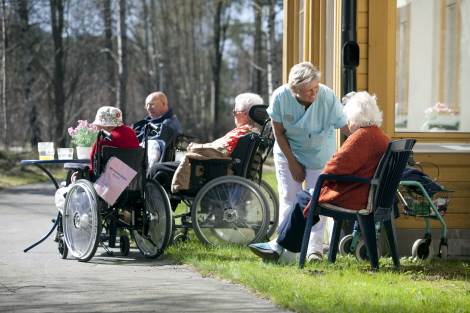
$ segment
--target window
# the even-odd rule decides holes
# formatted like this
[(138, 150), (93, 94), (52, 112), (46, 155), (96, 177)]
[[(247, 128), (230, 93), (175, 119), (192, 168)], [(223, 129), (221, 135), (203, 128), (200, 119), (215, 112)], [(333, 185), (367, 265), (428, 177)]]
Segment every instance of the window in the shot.
[(466, 74), (470, 72), (470, 0), (397, 0), (396, 47), (395, 121), (395, 132), (470, 132), (470, 104), (466, 99), (464, 91), (470, 89), (470, 75)]

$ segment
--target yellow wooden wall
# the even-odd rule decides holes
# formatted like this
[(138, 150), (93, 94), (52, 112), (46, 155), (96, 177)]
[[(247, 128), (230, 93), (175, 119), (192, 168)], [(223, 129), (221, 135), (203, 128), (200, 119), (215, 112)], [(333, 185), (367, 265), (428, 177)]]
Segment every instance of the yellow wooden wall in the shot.
[(357, 71), (356, 75), (357, 79), (357, 90), (368, 90), (368, 24), (368, 4), (369, 0), (357, 0), (357, 17), (356, 21), (357, 25), (357, 41), (359, 45), (360, 51), (360, 62)]
[[(376, 81), (389, 83), (392, 81), (384, 71), (385, 67), (380, 68), (376, 67), (369, 71), (369, 55), (373, 55), (373, 64), (389, 64), (388, 68), (393, 69), (391, 62), (394, 54), (385, 54), (384, 51), (396, 48), (389, 43), (395, 38), (387, 38), (384, 34), (395, 35), (390, 30), (385, 22), (387, 17), (393, 19), (394, 15), (389, 10), (394, 9), (394, 5), (386, 2), (393, 2), (389, 0), (357, 0), (357, 38), (360, 49), (360, 63), (357, 69), (357, 89), (370, 91), (377, 94), (379, 104), (384, 112), (385, 125), (383, 129), (394, 139), (403, 137), (392, 130), (393, 120), (389, 115), (394, 113), (394, 103), (390, 90), (394, 91), (394, 86), (380, 86)], [(449, 229), (470, 229), (470, 154), (432, 153), (419, 153), (414, 155), (416, 160), (427, 164), (423, 169), (431, 178), (437, 178), (447, 189), (454, 190), (450, 195), (450, 203), (445, 219)], [(397, 227), (404, 229), (423, 228), (423, 218), (406, 217), (402, 215), (397, 222)], [(423, 134), (409, 134), (417, 138), (418, 142), (429, 141), (427, 133), (422, 138), (418, 138)], [(434, 163), (439, 167), (439, 178), (436, 168), (428, 163)], [(432, 222), (433, 229), (441, 226), (436, 222)], [(452, 138), (451, 140), (457, 141), (461, 138)], [(374, 29), (369, 29), (371, 24)]]
[[(470, 134), (444, 133), (395, 133), (394, 127), (395, 99), (395, 36), (396, 0), (357, 0), (357, 37), (360, 50), (360, 63), (357, 69), (357, 90), (366, 90), (377, 95), (379, 105), (384, 114), (383, 130), (393, 139), (408, 137), (416, 138), (420, 142), (455, 142), (470, 143)], [(463, 154), (457, 153), (416, 153), (415, 160), (423, 162), (431, 162), (440, 167), (439, 180), (445, 187), (455, 191), (452, 195), (448, 212), (445, 217), (449, 229), (470, 229), (470, 153)], [(284, 0), (284, 36), (283, 69), (285, 81), (289, 68), (297, 62), (297, 54), (298, 40), (303, 40), (307, 44), (305, 58), (322, 64), (321, 49), (325, 34), (324, 29), (325, 21), (322, 17), (324, 13), (325, 1), (331, 0), (306, 0), (309, 19), (316, 20), (304, 22), (304, 34), (309, 34), (307, 38), (299, 39), (297, 15), (299, 0)], [(397, 222), (397, 227), (404, 229), (418, 229), (423, 228), (423, 219), (401, 216)], [(425, 166), (424, 171), (431, 177), (436, 177), (437, 174), (433, 166)], [(437, 223), (433, 223), (433, 227), (439, 227)]]

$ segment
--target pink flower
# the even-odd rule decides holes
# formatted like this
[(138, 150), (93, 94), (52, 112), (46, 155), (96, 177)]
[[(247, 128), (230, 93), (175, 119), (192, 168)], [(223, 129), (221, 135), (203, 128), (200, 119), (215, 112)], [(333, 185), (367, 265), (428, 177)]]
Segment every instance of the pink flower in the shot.
[(68, 132), (72, 138), (72, 143), (78, 146), (91, 146), (96, 139), (98, 131), (97, 127), (93, 124), (89, 124), (87, 120), (78, 120), (77, 123), (78, 124), (76, 128), (72, 127), (68, 128)]

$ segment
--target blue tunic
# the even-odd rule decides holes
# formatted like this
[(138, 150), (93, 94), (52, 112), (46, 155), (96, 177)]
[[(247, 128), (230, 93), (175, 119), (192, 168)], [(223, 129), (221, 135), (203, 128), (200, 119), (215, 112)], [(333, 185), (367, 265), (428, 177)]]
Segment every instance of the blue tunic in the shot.
[[(343, 106), (337, 98), (332, 90), (321, 83), (315, 100), (306, 111), (304, 106), (298, 102), (287, 85), (283, 85), (274, 91), (270, 105), (267, 110), (272, 120), (281, 123), (286, 130), (285, 134), (295, 158), (308, 169), (321, 169), (330, 158), (336, 150), (335, 129), (341, 128), (347, 124), (347, 119), (343, 112)], [(273, 151), (275, 159), (286, 159), (276, 142)]]

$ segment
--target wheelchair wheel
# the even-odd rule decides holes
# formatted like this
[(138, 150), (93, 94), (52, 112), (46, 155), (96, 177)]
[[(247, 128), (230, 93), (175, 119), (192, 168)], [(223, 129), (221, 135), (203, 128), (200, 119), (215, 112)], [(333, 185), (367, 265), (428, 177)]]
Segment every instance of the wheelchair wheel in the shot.
[(279, 202), (277, 194), (269, 184), (262, 179), (260, 185), (262, 191), (268, 202), (269, 215), (270, 217), (266, 236), (269, 240), (275, 232), (277, 228), (279, 220)]
[(69, 251), (72, 255), (80, 261), (86, 262), (94, 256), (99, 242), (99, 235), (101, 231), (101, 219), (99, 209), (99, 200), (91, 182), (84, 180), (79, 180), (73, 184), (67, 194), (64, 207), (63, 228), (65, 241)]
[(155, 258), (161, 255), (170, 242), (172, 230), (172, 216), (170, 203), (167, 194), (161, 185), (157, 182), (153, 180), (147, 180), (144, 191), (145, 203), (144, 207), (142, 224), (138, 230), (134, 230), (132, 233), (138, 248), (143, 255), (148, 258)]
[[(369, 261), (369, 258), (367, 248), (364, 240), (360, 240), (357, 245), (355, 251), (355, 256), (358, 261)], [(381, 253), (378, 243), (377, 246), (377, 254), (380, 259)]]
[(130, 251), (130, 241), (128, 236), (126, 235), (121, 235), (120, 237), (119, 246), (121, 254), (121, 255), (126, 256), (128, 256)]
[(58, 239), (58, 250), (60, 255), (62, 259), (66, 259), (68, 254), (68, 250), (67, 246), (63, 237), (62, 237)]
[(67, 246), (65, 242), (63, 230), (63, 218), (61, 213), (59, 213), (58, 216), (58, 224), (57, 229), (56, 240), (58, 244), (58, 252), (62, 259), (66, 259), (68, 255), (68, 250)]
[(269, 220), (268, 202), (259, 187), (253, 182), (241, 177), (233, 176), (224, 176), (215, 179), (203, 186), (196, 196), (191, 208), (191, 215), (192, 223), (196, 236), (203, 242), (207, 244), (216, 245), (231, 243), (245, 245), (265, 238)]
[(341, 253), (339, 254), (344, 256), (347, 255), (353, 255), (355, 252), (355, 250), (351, 251), (351, 247), (353, 240), (353, 236), (352, 234), (348, 234), (341, 239), (339, 243), (338, 252)]

